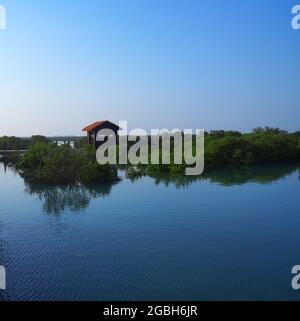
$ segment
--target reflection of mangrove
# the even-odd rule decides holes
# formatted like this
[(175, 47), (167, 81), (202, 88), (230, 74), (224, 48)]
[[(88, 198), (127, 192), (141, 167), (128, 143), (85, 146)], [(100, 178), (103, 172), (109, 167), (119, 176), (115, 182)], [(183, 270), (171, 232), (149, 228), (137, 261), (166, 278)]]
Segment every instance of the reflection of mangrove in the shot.
[(43, 210), (48, 213), (60, 214), (62, 212), (66, 209), (69, 209), (70, 211), (77, 212), (81, 211), (85, 209), (89, 206), (91, 200), (97, 198), (105, 198), (110, 195), (113, 184), (109, 183), (105, 183), (89, 185), (88, 186), (82, 185), (58, 186), (48, 186), (40, 184), (34, 184), (29, 182), (25, 180), (26, 187), (25, 192), (32, 196), (37, 195), (43, 204)]
[(132, 182), (146, 176), (152, 177), (155, 181), (155, 185), (163, 184), (167, 186), (174, 185), (178, 188), (184, 188), (189, 186), (189, 185), (198, 181), (207, 181), (225, 186), (242, 185), (251, 182), (262, 184), (268, 184), (280, 180), (296, 171), (298, 169), (300, 176), (300, 168), (293, 164), (278, 164), (274, 165), (246, 166), (233, 167), (229, 166), (206, 171), (200, 176), (187, 176), (180, 174), (165, 174), (154, 172), (148, 172), (132, 167), (126, 168), (126, 177), (132, 181)]
[(9, 170), (15, 173), (16, 173), (15, 166), (15, 159), (9, 158), (11, 157), (1, 156), (0, 160), (0, 164), (3, 166), (4, 170), (4, 172), (7, 172)]
[(228, 186), (233, 185), (241, 185), (246, 183), (253, 182), (261, 184), (267, 184), (275, 182), (288, 176), (295, 172), (297, 170), (297, 166), (292, 164), (279, 164), (274, 165), (248, 166), (238, 168), (234, 167), (212, 171), (203, 176), (208, 179), (213, 183), (218, 183), (222, 185)]

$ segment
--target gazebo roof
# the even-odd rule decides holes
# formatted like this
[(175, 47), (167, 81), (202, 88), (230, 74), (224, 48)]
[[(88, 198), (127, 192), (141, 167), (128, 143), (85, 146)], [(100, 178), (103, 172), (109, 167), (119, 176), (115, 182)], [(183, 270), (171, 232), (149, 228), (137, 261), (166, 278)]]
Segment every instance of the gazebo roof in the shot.
[(98, 121), (82, 129), (82, 131), (84, 131), (88, 132), (92, 131), (98, 127), (104, 124), (107, 121)]
[(82, 131), (88, 132), (92, 132), (97, 129), (106, 124), (110, 124), (111, 125), (117, 129), (119, 130), (120, 129), (119, 126), (116, 125), (109, 121), (98, 121), (82, 129)]

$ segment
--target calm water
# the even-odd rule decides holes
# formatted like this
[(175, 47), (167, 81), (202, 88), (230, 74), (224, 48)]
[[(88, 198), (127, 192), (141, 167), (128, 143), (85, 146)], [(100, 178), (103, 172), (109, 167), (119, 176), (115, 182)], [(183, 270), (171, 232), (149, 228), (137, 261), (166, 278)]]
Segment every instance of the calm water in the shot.
[(20, 176), (0, 163), (0, 263), (7, 268), (7, 291), (0, 293), (1, 299), (18, 300), (156, 300), (291, 299), (300, 300), (300, 292), (293, 291), (290, 286), (292, 265), (300, 264), (300, 187), (299, 172), (296, 166), (289, 165), (237, 168), (216, 171), (194, 182), (178, 177), (143, 178), (134, 182), (124, 178), (119, 184), (68, 189), (27, 185)]

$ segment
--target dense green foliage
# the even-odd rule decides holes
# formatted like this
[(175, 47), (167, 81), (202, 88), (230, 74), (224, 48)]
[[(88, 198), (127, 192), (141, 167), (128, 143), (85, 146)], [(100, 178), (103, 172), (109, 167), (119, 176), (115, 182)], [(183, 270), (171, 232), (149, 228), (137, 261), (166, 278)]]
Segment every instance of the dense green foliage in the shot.
[[(117, 171), (115, 167), (110, 165), (100, 165), (96, 162), (95, 149), (91, 146), (87, 146), (83, 139), (74, 149), (67, 145), (60, 146), (50, 143), (47, 139), (42, 136), (35, 136), (30, 139), (29, 150), (21, 159), (17, 165), (23, 176), (30, 180), (55, 184), (91, 183), (92, 182), (115, 181), (117, 178)], [(246, 165), (272, 163), (287, 161), (300, 161), (300, 132), (291, 133), (275, 128), (266, 128), (255, 128), (252, 133), (244, 134), (234, 131), (212, 131), (209, 133), (205, 133), (205, 170), (219, 167), (225, 165)], [(186, 168), (191, 166), (184, 164), (180, 165), (174, 164), (173, 157), (173, 143), (171, 143), (171, 165), (142, 165), (131, 167), (129, 164), (126, 169), (129, 176), (132, 178), (147, 174), (163, 173), (178, 174), (184, 173)], [(15, 141), (11, 138), (10, 144)]]
[(96, 161), (95, 151), (93, 147), (89, 146), (76, 150), (67, 145), (57, 146), (54, 144), (37, 143), (31, 145), (28, 151), (17, 164), (17, 168), (26, 179), (37, 182), (42, 182), (52, 184), (71, 184), (82, 183), (105, 182), (113, 181), (117, 180), (117, 172), (115, 168), (109, 165), (99, 165)]
[(300, 139), (287, 134), (261, 133), (254, 133), (250, 134), (246, 134), (239, 137), (227, 135), (221, 138), (216, 138), (213, 136), (207, 136), (205, 142), (206, 144), (205, 149), (207, 166), (211, 166), (229, 164), (237, 165), (242, 164), (251, 164), (266, 163), (282, 161), (288, 161), (300, 159)]
[(207, 166), (230, 164), (236, 165), (243, 164), (252, 164), (269, 163), (283, 161), (289, 161), (300, 160), (300, 137), (288, 133), (277, 128), (273, 129), (268, 127), (264, 129), (260, 128), (256, 129), (250, 134), (244, 134), (239, 136), (233, 135), (229, 132), (224, 134), (223, 137), (217, 138), (213, 135), (207, 135), (205, 142), (206, 146), (205, 149)]
[(8, 151), (11, 150), (27, 150), (31, 144), (34, 144), (40, 142), (47, 143), (48, 139), (45, 137), (40, 135), (36, 135), (29, 138), (21, 138), (12, 136), (10, 137), (6, 136), (0, 137), (0, 150)]
[(0, 137), (0, 150), (26, 150), (29, 146), (31, 144), (31, 140), (28, 138), (23, 138), (13, 137), (3, 136), (5, 137)]
[[(255, 128), (252, 133), (244, 134), (234, 131), (212, 131), (209, 133), (205, 133), (205, 169), (214, 168), (225, 165), (245, 165), (258, 164), (273, 163), (285, 161), (300, 161), (300, 133), (298, 132), (289, 134), (288, 132), (275, 128)], [(152, 174), (156, 172), (176, 174), (177, 173), (184, 173), (186, 167), (190, 167), (185, 164), (181, 165), (174, 164), (172, 157), (173, 152), (171, 149), (171, 165), (140, 165), (137, 167), (127, 169), (133, 175), (139, 176), (146, 174)]]

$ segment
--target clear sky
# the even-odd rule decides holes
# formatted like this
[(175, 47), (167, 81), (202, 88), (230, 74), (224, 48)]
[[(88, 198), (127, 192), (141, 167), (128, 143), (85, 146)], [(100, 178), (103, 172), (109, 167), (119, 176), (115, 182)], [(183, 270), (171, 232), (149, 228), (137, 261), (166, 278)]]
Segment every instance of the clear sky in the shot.
[(300, 32), (291, 28), (291, 9), (299, 0), (77, 0), (0, 0), (7, 10), (7, 30), (0, 32), (0, 135), (29, 136), (33, 134), (56, 135), (81, 134), (81, 128), (97, 120), (128, 120), (130, 128), (177, 128), (232, 129), (246, 131), (258, 126), (277, 126), (290, 130), (300, 130)]

